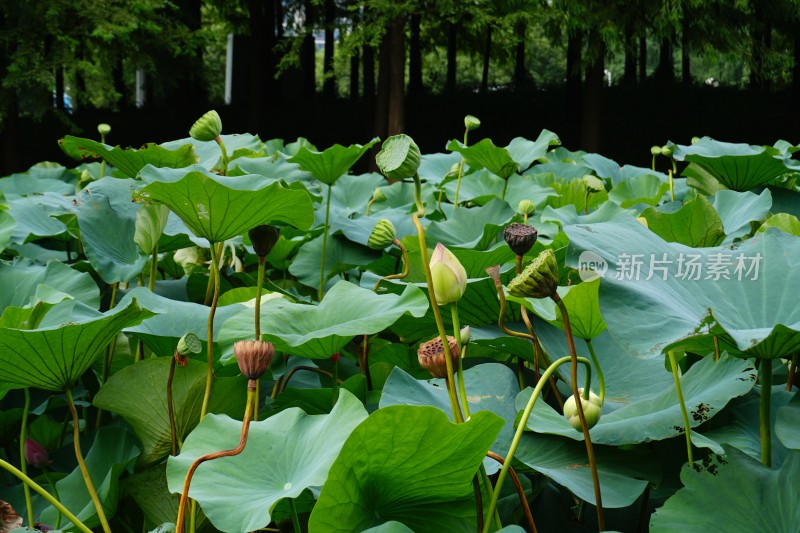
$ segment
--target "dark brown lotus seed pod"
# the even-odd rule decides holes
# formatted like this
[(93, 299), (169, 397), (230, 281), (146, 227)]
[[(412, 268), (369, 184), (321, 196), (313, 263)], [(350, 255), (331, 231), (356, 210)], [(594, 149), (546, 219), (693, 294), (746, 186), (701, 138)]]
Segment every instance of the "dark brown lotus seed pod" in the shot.
[(269, 225), (260, 225), (250, 230), (248, 234), (254, 249), (257, 256), (264, 257), (269, 254), (269, 253), (277, 242), (280, 236), (280, 232), (279, 228)]
[(532, 248), (536, 241), (538, 233), (534, 227), (525, 224), (517, 223), (513, 223), (504, 228), (504, 238), (508, 245), (515, 254), (519, 256), (523, 256)]
[(250, 380), (258, 380), (266, 371), (269, 367), (275, 353), (275, 348), (273, 343), (259, 340), (243, 340), (234, 343), (234, 354), (237, 360), (241, 373)]
[[(441, 338), (438, 337), (421, 344), (418, 349), (418, 360), (423, 369), (427, 370), (433, 377), (439, 378), (443, 378), (447, 377), (447, 365)], [(451, 357), (454, 365), (457, 365), (460, 355), (457, 342), (455, 338), (448, 335), (447, 338)]]

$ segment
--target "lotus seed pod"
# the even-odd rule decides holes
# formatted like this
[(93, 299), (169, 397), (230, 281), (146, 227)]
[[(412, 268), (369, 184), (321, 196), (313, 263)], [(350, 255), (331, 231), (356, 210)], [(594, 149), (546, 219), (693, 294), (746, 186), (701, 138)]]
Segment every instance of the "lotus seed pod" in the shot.
[(699, 137), (695, 136), (691, 138), (691, 144), (693, 145), (700, 141), (701, 139)]
[(397, 181), (415, 176), (421, 161), (421, 156), (419, 148), (414, 142), (412, 138), (404, 134), (399, 134), (388, 138), (383, 144), (381, 150), (376, 156), (376, 164), (380, 170), (388, 179)]
[[(427, 370), (434, 378), (443, 378), (447, 377), (447, 365), (441, 337), (436, 338), (421, 344), (418, 349), (418, 360), (423, 369)], [(455, 337), (447, 336), (449, 352), (454, 365), (457, 365), (460, 355)]]
[(269, 225), (260, 225), (248, 231), (248, 236), (252, 243), (256, 255), (260, 257), (264, 257), (269, 254), (279, 239), (280, 235), (280, 231), (277, 227)]
[(651, 147), (650, 151), (652, 155), (660, 155), (661, 153), (661, 147), (659, 146), (655, 146), (655, 145)]
[(534, 202), (528, 199), (524, 199), (519, 202), (518, 207), (518, 212), (524, 215), (528, 215), (532, 214), (535, 210), (535, 206)]
[(445, 247), (441, 243), (437, 243), (429, 264), (432, 278), (432, 289), (438, 305), (440, 306), (459, 301), (465, 292), (467, 281), (467, 275), (463, 266), (455, 256)]
[(511, 249), (518, 256), (524, 256), (533, 246), (537, 240), (538, 232), (533, 226), (519, 223), (511, 223), (504, 230), (503, 235), (506, 242)]
[[(578, 391), (581, 395), (581, 402), (587, 426), (590, 429), (598, 423), (602, 413), (602, 404), (599, 397), (594, 392), (590, 391), (588, 400), (582, 397), (583, 387)], [(573, 394), (564, 403), (563, 412), (569, 423), (577, 431), (582, 432), (582, 428), (577, 409), (577, 405)]]
[(242, 340), (234, 343), (234, 353), (241, 373), (250, 380), (258, 380), (266, 371), (270, 365), (275, 353), (275, 348), (273, 343), (259, 340)]
[(537, 256), (532, 263), (528, 265), (525, 269), (510, 282), (507, 287), (509, 294), (517, 297), (538, 298), (544, 298), (549, 297), (555, 293), (558, 285), (558, 265), (554, 254), (552, 250), (546, 249)]
[(670, 146), (666, 145), (662, 147), (661, 146), (660, 153), (663, 155), (667, 157), (671, 157), (674, 151), (674, 148)]
[(26, 438), (24, 445), (24, 453), (27, 463), (38, 468), (42, 468), (51, 463), (52, 462), (49, 458), (49, 454), (43, 446), (31, 438)]
[(376, 224), (368, 239), (368, 247), (375, 250), (381, 250), (392, 244), (396, 238), (396, 229), (390, 220), (382, 218)]
[(373, 202), (381, 202), (386, 201), (387, 198), (385, 193), (382, 188), (378, 187), (380, 188), (376, 188), (373, 192), (372, 198)]
[(199, 354), (202, 350), (202, 343), (199, 337), (193, 333), (187, 333), (181, 337), (178, 343), (176, 351), (183, 356), (189, 356), (193, 354)]
[(470, 340), (471, 336), (471, 331), (470, 326), (467, 325), (460, 329), (460, 341), (462, 346), (468, 344)]
[(106, 123), (100, 123), (102, 124), (98, 124), (97, 129), (99, 134), (103, 136), (104, 136), (110, 133), (111, 129), (110, 125)]
[(205, 142), (216, 140), (214, 139), (222, 133), (222, 125), (221, 118), (215, 110), (211, 110), (206, 113), (194, 123), (189, 132), (190, 137), (198, 141)]
[(605, 186), (602, 180), (595, 176), (591, 175), (584, 175), (583, 180), (584, 184), (588, 191), (594, 193), (605, 191)]
[(473, 131), (479, 128), (481, 121), (477, 117), (470, 115), (466, 115), (464, 119), (464, 123), (465, 127), (468, 131)]

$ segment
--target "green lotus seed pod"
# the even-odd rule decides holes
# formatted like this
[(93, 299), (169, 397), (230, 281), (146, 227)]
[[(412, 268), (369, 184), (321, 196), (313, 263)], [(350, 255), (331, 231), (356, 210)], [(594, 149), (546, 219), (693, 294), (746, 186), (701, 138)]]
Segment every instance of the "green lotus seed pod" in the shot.
[(477, 117), (470, 115), (466, 115), (464, 119), (464, 123), (465, 127), (468, 131), (473, 131), (479, 128), (481, 121)]
[(651, 147), (650, 151), (652, 155), (660, 155), (661, 153), (661, 147), (659, 146), (655, 146), (655, 145)]
[(605, 186), (602, 180), (595, 176), (591, 175), (585, 175), (583, 178), (583, 182), (588, 191), (593, 193), (605, 191)]
[[(599, 397), (590, 390), (588, 401), (582, 397), (583, 387), (578, 391), (581, 395), (581, 403), (586, 421), (587, 427), (590, 429), (598, 423), (602, 413), (602, 404)], [(577, 409), (577, 405), (574, 396), (570, 396), (564, 403), (563, 412), (569, 423), (577, 431), (582, 432), (582, 428)]]
[(414, 176), (419, 168), (421, 160), (421, 156), (419, 148), (414, 142), (412, 138), (404, 134), (399, 134), (388, 138), (383, 144), (381, 150), (376, 156), (376, 162), (379, 169), (388, 179), (398, 181)]
[(378, 187), (380, 188), (376, 188), (373, 192), (372, 198), (373, 202), (381, 202), (386, 201), (387, 198), (385, 193), (382, 188)]
[(110, 133), (111, 129), (110, 125), (106, 123), (102, 123), (97, 126), (98, 133), (104, 136)]
[(671, 157), (674, 151), (674, 148), (670, 146), (666, 145), (662, 147), (661, 146), (660, 153), (663, 155), (667, 157)]
[(463, 266), (457, 258), (444, 246), (438, 242), (429, 263), (433, 287), (432, 289), (438, 304), (440, 306), (455, 302), (461, 299), (465, 291), (467, 282), (467, 275)]
[(178, 343), (176, 351), (183, 356), (189, 356), (193, 354), (199, 354), (202, 350), (202, 343), (199, 337), (193, 333), (188, 333), (181, 337)]
[(382, 218), (376, 224), (368, 239), (368, 247), (375, 250), (381, 250), (392, 244), (396, 237), (396, 229), (390, 220)]
[(698, 137), (694, 136), (693, 138), (692, 136), (691, 143), (692, 145), (695, 144), (701, 140), (700, 137)]
[(198, 141), (205, 142), (216, 140), (214, 139), (222, 133), (222, 123), (219, 115), (214, 109), (206, 113), (194, 123), (189, 132), (190, 137)]
[(535, 210), (535, 206), (534, 202), (528, 199), (524, 199), (519, 202), (518, 207), (519, 212), (524, 215), (528, 215), (532, 214)]
[(549, 297), (555, 293), (558, 285), (558, 265), (554, 254), (552, 250), (546, 249), (537, 256), (531, 264), (530, 264), (507, 285), (508, 293), (514, 296), (532, 298), (544, 298)]

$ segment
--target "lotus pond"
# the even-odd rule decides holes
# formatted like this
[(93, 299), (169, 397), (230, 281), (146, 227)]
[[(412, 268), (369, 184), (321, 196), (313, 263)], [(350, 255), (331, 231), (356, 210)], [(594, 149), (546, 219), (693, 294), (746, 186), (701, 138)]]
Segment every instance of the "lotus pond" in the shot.
[[(100, 141), (68, 136), (58, 142), (77, 166), (42, 163), (0, 181), (0, 531), (152, 531), (469, 532), (569, 531), (797, 532), (800, 522), (800, 400), (795, 395), (800, 338), (800, 161), (793, 157), (800, 147), (784, 141), (763, 147), (699, 138), (652, 148), (650, 168), (618, 163), (598, 154), (568, 150), (549, 130), (498, 147), (488, 138), (473, 143), (480, 121), (467, 116), (462, 138), (449, 141), (442, 153), (422, 154), (408, 135), (321, 150), (305, 139), (264, 141), (250, 134), (223, 135), (220, 116), (211, 111), (193, 125), (188, 138), (130, 149), (107, 145), (114, 133), (101, 124)], [(380, 173), (355, 173), (372, 158)]]

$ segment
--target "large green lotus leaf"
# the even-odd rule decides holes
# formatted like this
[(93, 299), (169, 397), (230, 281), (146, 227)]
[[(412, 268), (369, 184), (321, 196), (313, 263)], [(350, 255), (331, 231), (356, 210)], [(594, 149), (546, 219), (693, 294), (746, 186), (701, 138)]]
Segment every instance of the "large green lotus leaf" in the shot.
[[(655, 391), (635, 391), (640, 395), (617, 399), (623, 406), (603, 413), (598, 423), (590, 431), (593, 442), (617, 446), (670, 438), (681, 434), (683, 427), (682, 417), (674, 385)], [(692, 427), (697, 426), (714, 416), (733, 398), (745, 394), (753, 387), (757, 372), (750, 361), (731, 357), (724, 357), (717, 361), (711, 357), (707, 357), (691, 367), (680, 379), (685, 403), (690, 412)], [(526, 427), (538, 433), (555, 434), (582, 441), (583, 435), (570, 426), (565, 417), (544, 402), (537, 400)], [(516, 406), (520, 410), (524, 409), (533, 390), (527, 389), (517, 396)], [(628, 366), (628, 374), (633, 376), (641, 371), (638, 367)], [(606, 375), (607, 383), (611, 383), (611, 377)], [(605, 357), (599, 356), (602, 365)]]
[(16, 223), (12, 215), (5, 211), (0, 211), (0, 253), (4, 250), (8, 244), (11, 238), (13, 230), (16, 225)]
[(441, 410), (431, 407), (397, 405), (380, 409), (374, 413), (351, 434), (332, 467), (309, 521), (310, 531), (346, 532), (361, 531), (391, 520), (401, 522), (415, 531), (471, 532), (475, 530), (476, 518), (472, 480), (489, 448), (503, 425), (503, 420), (490, 412), (477, 412), (466, 423), (453, 425)]
[[(592, 473), (589, 465), (584, 444), (565, 440), (554, 436), (525, 433), (522, 437), (514, 458), (570, 490), (577, 497), (593, 505), (595, 501)], [(596, 446), (595, 450), (603, 504), (604, 508), (621, 508), (631, 506), (646, 488), (649, 480), (657, 483), (659, 475), (657, 460), (648, 450), (624, 451), (618, 447)]]
[[(251, 422), (247, 445), (241, 454), (209, 461), (201, 466), (194, 475), (189, 495), (198, 502), (213, 525), (222, 531), (239, 533), (264, 528), (270, 521), (270, 514), (276, 503), (283, 498), (296, 498), (308, 487), (323, 485), (348, 436), (368, 415), (362, 404), (348, 392), (342, 391), (332, 412), (328, 415), (307, 415), (297, 408), (287, 409), (263, 421)], [(167, 476), (170, 491), (180, 493), (187, 470), (196, 458), (206, 453), (233, 448), (239, 440), (242, 422), (224, 416), (209, 414), (186, 439), (180, 455), (168, 459)]]
[(91, 318), (33, 330), (24, 330), (4, 328), (0, 329), (0, 380), (52, 391), (60, 391), (72, 387), (91, 366), (112, 339), (116, 337), (122, 329), (136, 324), (153, 315), (149, 310), (141, 308), (135, 300), (125, 306), (118, 306), (103, 315)]
[(624, 208), (629, 208), (641, 203), (653, 206), (658, 205), (661, 200), (669, 190), (669, 184), (656, 176), (651, 174), (642, 174), (633, 178), (622, 181), (615, 185), (613, 189), (608, 193), (608, 199), (615, 202)]
[(470, 146), (466, 146), (462, 143), (453, 139), (445, 146), (449, 150), (460, 153), (471, 168), (476, 169), (484, 168), (503, 179), (507, 179), (515, 173), (520, 172), (520, 166), (518, 162), (513, 159), (508, 149), (496, 146), (491, 139), (485, 138), (479, 142)]
[[(328, 291), (319, 305), (292, 303), (283, 299), (274, 299), (267, 304), (261, 318), (263, 338), (274, 343), (278, 350), (315, 359), (326, 359), (338, 352), (356, 335), (379, 333), (394, 324), (401, 315), (408, 314), (414, 317), (422, 317), (429, 305), (424, 293), (414, 285), (407, 285), (402, 294), (378, 294), (345, 281), (340, 281)], [(226, 337), (243, 339), (252, 337), (252, 311), (247, 310), (226, 321), (224, 328)]]
[(14, 264), (0, 263), (0, 309), (0, 314), (8, 306), (21, 307), (36, 304), (36, 295), (42, 286), (52, 287), (95, 309), (100, 306), (100, 294), (97, 285), (88, 273), (79, 272), (58, 261), (50, 261), (45, 265), (40, 265), (23, 261)]
[[(140, 465), (149, 465), (167, 456), (171, 449), (171, 434), (166, 395), (166, 387), (172, 356), (144, 360), (136, 364), (128, 366), (113, 375), (100, 389), (93, 402), (98, 408), (121, 415), (131, 425), (143, 448), (139, 461)], [(182, 442), (200, 419), (200, 414), (206, 380), (206, 364), (191, 359), (185, 367), (176, 367), (172, 384), (173, 402), (178, 441)], [(215, 382), (209, 410), (216, 413), (242, 414), (246, 395), (245, 378), (217, 378)]]
[(696, 143), (688, 146), (678, 145), (674, 146), (673, 159), (696, 164), (727, 188), (739, 191), (745, 191), (767, 183), (791, 171), (792, 166), (778, 149), (771, 147), (715, 141), (707, 136)]
[(759, 228), (757, 232), (762, 233), (771, 227), (777, 228), (789, 234), (800, 237), (800, 220), (795, 216), (785, 213), (779, 213), (768, 218)]
[[(548, 197), (546, 204), (554, 208), (559, 208), (568, 205), (574, 205), (577, 211), (584, 211), (587, 204), (586, 187), (582, 178), (565, 179), (553, 174), (545, 173), (547, 174), (538, 174), (535, 178), (536, 183), (543, 187), (545, 186), (555, 190), (555, 195)], [(604, 191), (589, 195), (588, 200), (588, 206), (590, 209), (597, 208), (608, 199), (608, 193)]]
[(386, 209), (376, 215), (364, 216), (340, 216), (332, 217), (330, 228), (331, 234), (340, 232), (349, 240), (363, 246), (367, 246), (369, 238), (378, 221), (384, 218), (390, 220), (393, 224), (396, 230), (398, 241), (409, 235), (416, 236), (417, 230), (411, 218), (406, 211), (399, 209)]
[(719, 245), (725, 238), (725, 234), (721, 218), (708, 200), (702, 194), (687, 202), (679, 209), (672, 213), (663, 212), (655, 208), (647, 208), (640, 214), (647, 222), (647, 227), (657, 235), (668, 242), (674, 242), (693, 247), (711, 247)]
[(30, 173), (22, 173), (20, 174), (14, 174), (0, 179), (0, 193), (2, 193), (8, 198), (12, 198), (15, 196), (25, 196), (36, 193), (39, 194), (46, 192), (51, 192), (65, 195), (69, 195), (75, 193), (75, 185), (58, 179), (43, 177), (38, 177)]
[[(505, 420), (505, 424), (490, 449), (501, 456), (506, 456), (515, 431), (514, 422), (517, 413), (514, 402), (519, 390), (519, 385), (514, 372), (504, 365), (493, 363), (484, 363), (463, 371), (470, 413), (474, 414), (479, 411), (490, 411)], [(395, 368), (385, 383), (380, 400), (380, 408), (396, 405), (434, 406), (443, 412), (452, 420), (452, 412), (446, 387), (443, 379), (417, 380), (399, 368)], [(494, 460), (487, 458), (483, 462), (490, 476), (500, 470), (500, 465)]]
[(166, 480), (166, 464), (162, 463), (127, 477), (123, 482), (123, 489), (134, 500), (141, 510), (147, 524), (151, 527), (169, 522), (174, 522), (178, 513), (179, 496), (169, 493)]
[(13, 218), (16, 224), (12, 230), (10, 242), (22, 244), (31, 237), (46, 237), (63, 235), (67, 230), (67, 225), (54, 216), (73, 212), (73, 207), (69, 198), (58, 194), (48, 192), (42, 195), (36, 195), (14, 199), (8, 202), (8, 212)]
[(794, 450), (800, 450), (800, 396), (795, 395), (788, 404), (777, 409), (776, 419), (774, 428), (776, 436), (785, 447)]
[[(125, 332), (143, 341), (152, 352), (158, 355), (172, 355), (180, 338), (187, 333), (194, 333), (202, 340), (207, 341), (207, 327), (209, 307), (199, 304), (174, 300), (153, 293), (146, 288), (141, 287), (130, 290), (117, 305), (127, 305), (130, 301), (135, 300), (158, 315), (144, 320), (139, 324), (126, 328)], [(214, 330), (214, 339), (218, 338), (225, 321), (246, 307), (240, 303), (218, 307), (215, 313)], [(195, 357), (206, 360), (206, 346), (204, 342), (202, 352)]]
[[(355, 244), (340, 236), (328, 236), (325, 252), (325, 285), (329, 285), (329, 280), (335, 276), (356, 267), (371, 263), (380, 258), (380, 253), (370, 249), (365, 246)], [(320, 283), (320, 263), (322, 255), (323, 236), (321, 235), (303, 244), (289, 267), (289, 272), (305, 285), (317, 289)]]
[(58, 141), (61, 150), (66, 154), (74, 159), (81, 161), (89, 159), (103, 159), (118, 169), (126, 176), (130, 178), (135, 178), (140, 170), (149, 164), (158, 167), (164, 167), (179, 168), (189, 166), (196, 162), (197, 157), (191, 145), (184, 145), (172, 150), (166, 149), (151, 142), (140, 149), (113, 147), (88, 139), (68, 135)]
[[(76, 195), (78, 224), (85, 253), (90, 262), (102, 280), (108, 284), (129, 281), (140, 274), (147, 258), (134, 241), (136, 216), (139, 206), (130, 201), (130, 183), (134, 180), (119, 180), (111, 178), (106, 178), (95, 183), (96, 187), (88, 188)], [(119, 198), (123, 192), (126, 199), (120, 206)]]
[(328, 185), (332, 185), (342, 176), (347, 173), (350, 169), (379, 139), (375, 138), (363, 145), (354, 144), (347, 147), (337, 144), (321, 152), (312, 150), (304, 146), (292, 157), (287, 160), (292, 163), (296, 163), (304, 170), (308, 171), (319, 181)]
[(579, 179), (588, 174), (591, 174), (591, 169), (586, 166), (577, 164), (573, 162), (563, 161), (552, 161), (552, 162), (537, 164), (528, 169), (524, 174), (525, 177), (530, 177), (536, 180), (537, 176), (542, 175), (552, 174), (566, 180)]
[(276, 157), (241, 157), (230, 161), (229, 166), (235, 170), (230, 172), (230, 175), (236, 175), (255, 174), (264, 176), (273, 179), (279, 179), (288, 183), (299, 182), (310, 184), (314, 180), (310, 173), (300, 169), (298, 164), (288, 162), (282, 154)]
[(751, 192), (739, 192), (728, 190), (721, 190), (715, 195), (713, 206), (722, 221), (724, 231), (727, 236), (724, 243), (728, 243), (750, 232), (750, 222), (761, 220), (766, 216), (772, 206), (772, 195), (768, 189), (764, 189), (761, 193), (757, 195)]
[(331, 216), (337, 215), (347, 217), (357, 214), (364, 214), (368, 203), (372, 196), (374, 189), (388, 184), (382, 175), (374, 173), (357, 175), (343, 175), (336, 183), (336, 187), (325, 187), (320, 205), (317, 207), (316, 220), (319, 224), (324, 224), (327, 194), (331, 193)]
[(800, 239), (772, 228), (757, 237), (733, 246), (695, 249), (663, 241), (632, 219), (621, 218), (607, 223), (568, 226), (564, 229), (571, 241), (568, 259), (570, 265), (583, 251), (590, 251), (595, 259), (605, 261), (608, 268), (601, 283), (600, 300), (603, 314), (610, 331), (628, 351), (640, 357), (658, 357), (668, 349), (683, 349), (703, 353), (713, 350), (713, 336), (718, 336), (722, 350), (765, 358), (784, 357), (800, 349), (800, 311), (792, 292), (785, 289), (800, 284)]
[[(86, 465), (107, 517), (111, 517), (115, 514), (120, 494), (120, 477), (132, 465), (140, 453), (134, 437), (122, 427), (102, 427), (96, 434), (94, 441), (85, 458)], [(55, 484), (58, 491), (60, 502), (88, 527), (99, 527), (100, 523), (93, 503), (86, 488), (81, 470), (77, 466), (73, 471)], [(52, 524), (56, 523), (57, 513), (55, 508), (49, 507), (40, 514), (40, 519), (43, 523)], [(61, 525), (70, 523), (65, 517)]]
[(770, 469), (734, 448), (726, 447), (724, 458), (715, 456), (698, 471), (686, 465), (681, 472), (681, 480), (684, 486), (653, 514), (650, 521), (650, 531), (655, 533), (666, 532), (705, 533), (709, 531), (745, 531), (755, 533), (794, 532), (800, 522), (800, 506), (795, 504), (797, 480), (800, 475), (800, 453), (793, 451), (779, 469)]
[[(181, 139), (175, 140), (163, 143), (159, 146), (169, 150), (178, 150), (187, 145), (193, 146), (196, 155), (195, 160), (190, 163), (197, 163), (207, 169), (211, 169), (219, 165), (221, 160), (221, 150), (215, 141), (198, 141), (190, 137)], [(243, 153), (260, 152), (265, 148), (258, 135), (246, 134), (233, 134), (220, 136), (226, 147), (226, 149), (232, 160), (239, 159), (238, 153)]]
[(549, 130), (543, 129), (535, 141), (531, 141), (522, 137), (517, 137), (513, 139), (506, 148), (512, 159), (518, 163), (520, 170), (525, 170), (535, 161), (543, 158), (551, 146), (559, 145), (561, 141), (557, 135)]
[(426, 240), (430, 243), (440, 242), (446, 246), (454, 246), (484, 250), (493, 244), (499, 232), (507, 223), (511, 221), (515, 213), (503, 200), (496, 198), (484, 206), (470, 209), (456, 209), (446, 221), (431, 223), (426, 233)]
[(450, 180), (444, 185), (444, 189), (447, 199), (454, 203), (456, 189), (458, 188), (459, 193), (458, 197), (459, 203), (468, 201), (478, 205), (484, 205), (494, 198), (500, 196), (504, 187), (505, 181), (485, 169), (482, 169), (461, 177), (460, 189), (457, 180)]
[(545, 206), (539, 219), (544, 222), (557, 222), (561, 227), (573, 224), (587, 224), (610, 221), (620, 217), (630, 216), (634, 210), (627, 209), (623, 209), (613, 202), (604, 202), (595, 210), (586, 215), (577, 212), (576, 206), (572, 204), (565, 205), (559, 208), (555, 209), (549, 205)]
[(170, 171), (148, 166), (141, 173), (144, 180), (151, 182), (139, 191), (153, 201), (164, 203), (181, 218), (196, 235), (207, 239), (211, 242), (220, 242), (241, 235), (256, 226), (269, 223), (282, 222), (303, 229), (308, 229), (313, 221), (312, 200), (305, 190), (287, 189), (278, 182), (256, 175), (228, 177), (215, 175), (197, 166), (190, 167), (190, 171)]
[[(436, 185), (440, 185), (451, 172), (453, 165), (459, 164), (461, 160), (460, 154), (451, 152), (451, 153), (422, 154), (418, 173), (421, 179), (429, 183)], [(469, 170), (465, 167), (465, 171)]]
[[(408, 182), (396, 182), (388, 186), (379, 187), (385, 195), (387, 200), (371, 204), (371, 214), (377, 214), (383, 210), (397, 208), (409, 213), (416, 211), (415, 200), (415, 184)], [(439, 194), (438, 190), (425, 181), (422, 185), (422, 192), (421, 194), (427, 215), (436, 212), (438, 206)], [(429, 222), (429, 218), (423, 218), (421, 222), (424, 228)]]

